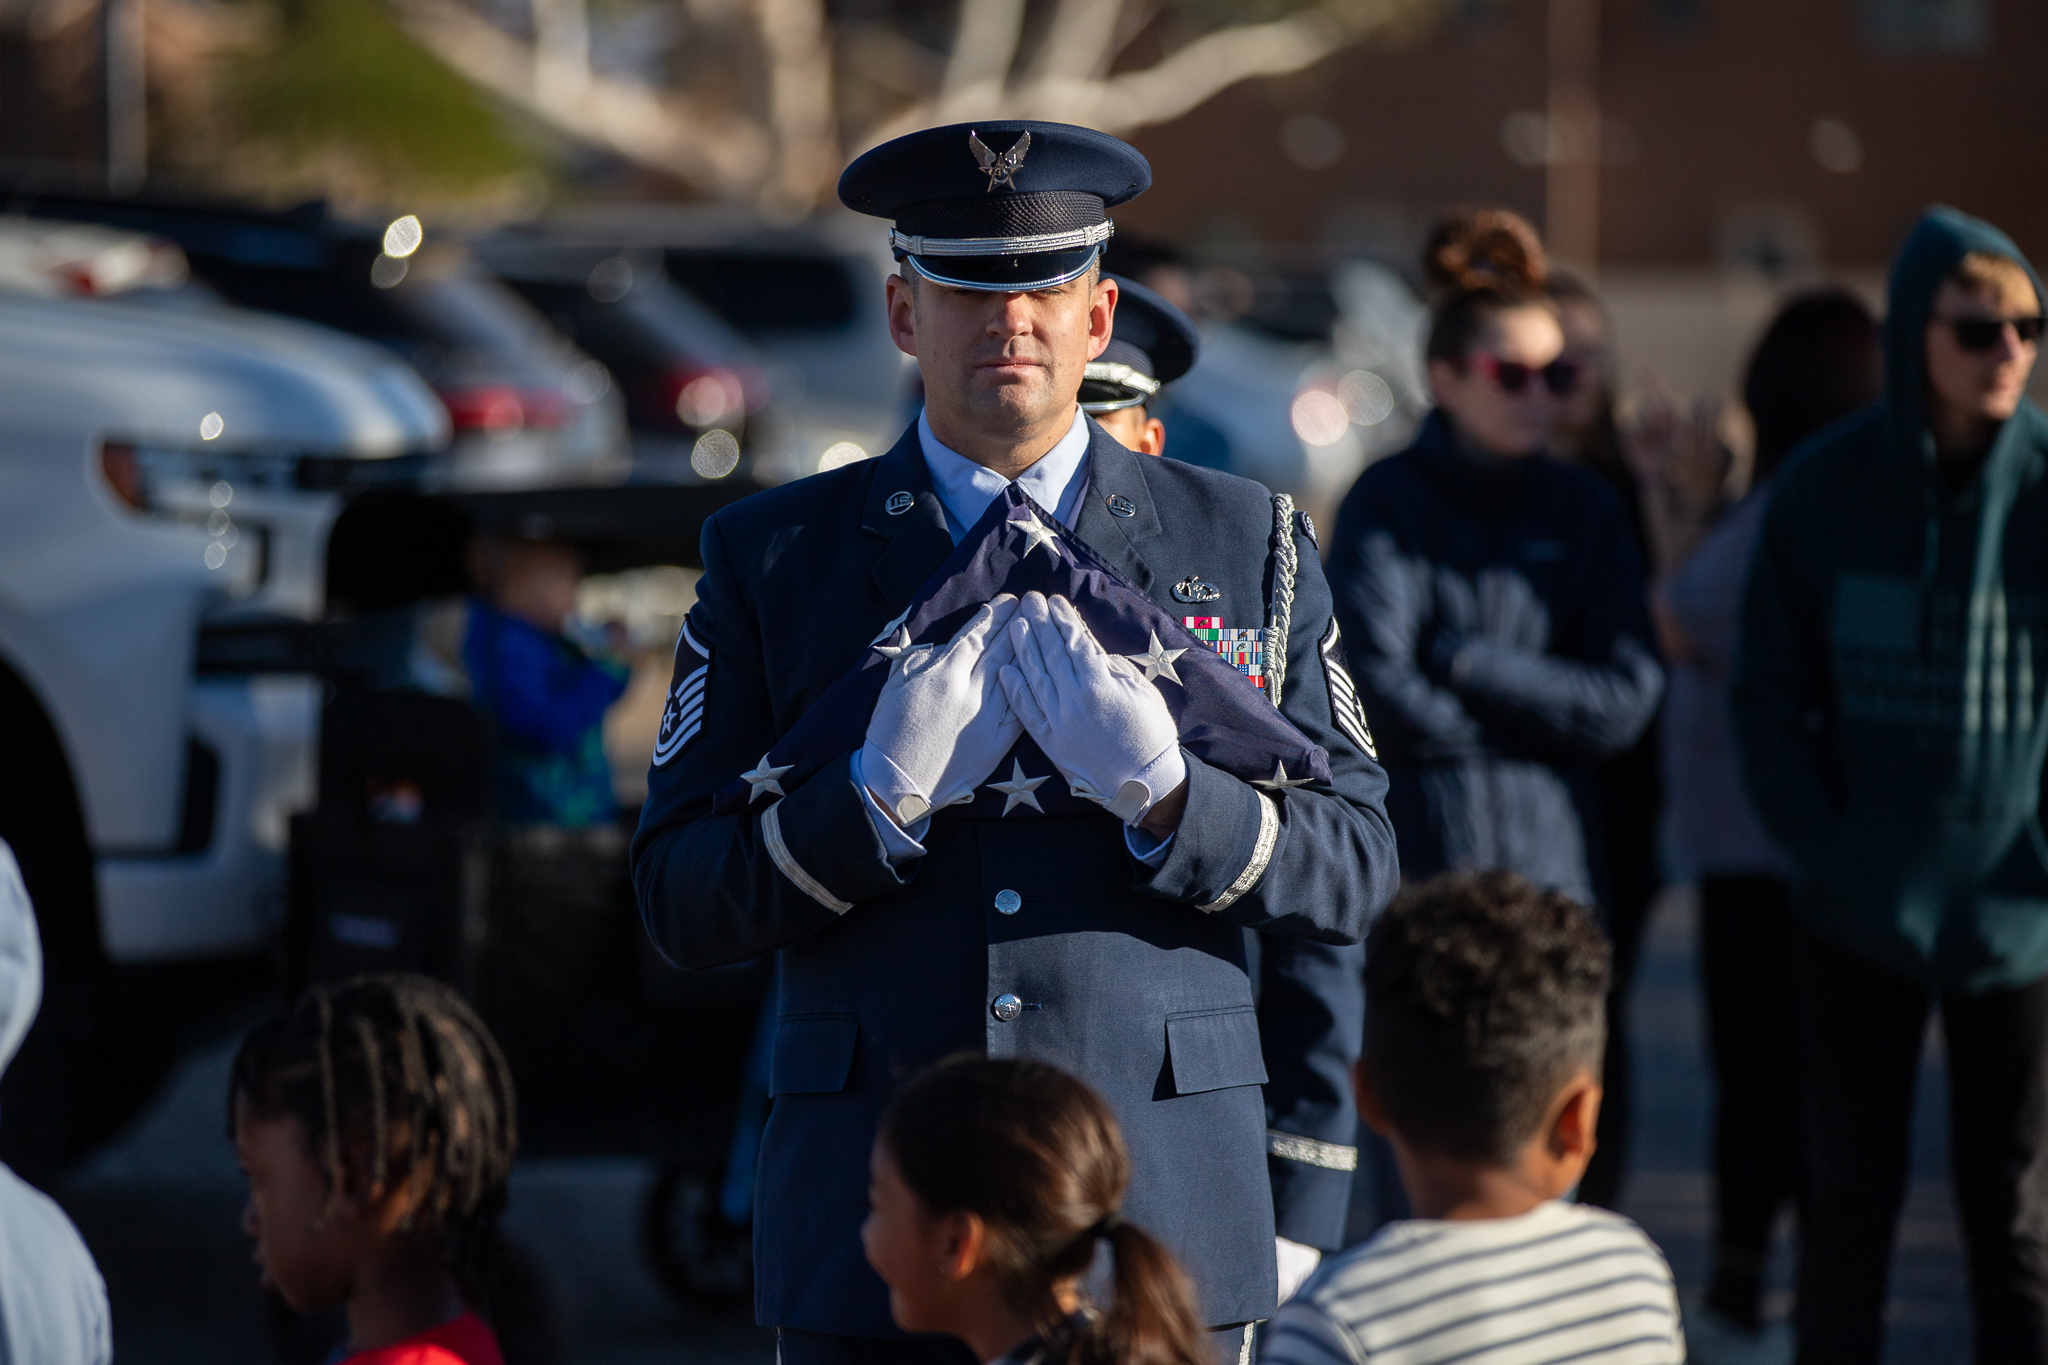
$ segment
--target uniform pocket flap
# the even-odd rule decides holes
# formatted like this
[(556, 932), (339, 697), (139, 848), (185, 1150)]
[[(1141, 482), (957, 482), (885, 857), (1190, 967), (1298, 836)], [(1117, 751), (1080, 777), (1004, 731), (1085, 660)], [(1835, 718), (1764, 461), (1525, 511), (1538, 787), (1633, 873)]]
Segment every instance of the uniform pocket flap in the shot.
[(771, 1063), (769, 1095), (837, 1093), (845, 1088), (850, 1074), (858, 1033), (857, 1017), (850, 1015), (786, 1016), (778, 1020)]
[(1176, 1094), (1185, 1095), (1220, 1089), (1266, 1083), (1256, 1011), (1248, 1006), (1239, 1008), (1169, 1015), (1166, 1022), (1168, 1050)]

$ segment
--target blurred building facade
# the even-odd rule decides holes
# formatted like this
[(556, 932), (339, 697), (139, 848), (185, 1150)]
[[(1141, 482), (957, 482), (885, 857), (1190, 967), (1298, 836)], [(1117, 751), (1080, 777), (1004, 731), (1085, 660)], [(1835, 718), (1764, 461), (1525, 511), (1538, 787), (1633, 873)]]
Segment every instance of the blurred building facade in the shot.
[[(2048, 50), (2048, 8), (2026, 0), (1452, 0), (1444, 20), (1409, 44), (1355, 49), (1296, 76), (1238, 86), (1136, 141), (1156, 166), (1156, 189), (1118, 215), (1131, 228), (1201, 246), (1245, 241), (1411, 255), (1433, 213), (1454, 204), (1501, 203), (1555, 229), (1554, 186), (1560, 166), (1597, 158), (1597, 264), (1604, 269), (1732, 267), (1783, 279), (1815, 270), (1880, 268), (1919, 209), (1942, 200), (2001, 224), (2031, 254), (2048, 255), (2048, 204), (2026, 171), (2048, 135), (2048, 103), (2038, 95), (2038, 54)], [(1592, 18), (1591, 85), (1598, 135), (1558, 117), (1560, 10)]]

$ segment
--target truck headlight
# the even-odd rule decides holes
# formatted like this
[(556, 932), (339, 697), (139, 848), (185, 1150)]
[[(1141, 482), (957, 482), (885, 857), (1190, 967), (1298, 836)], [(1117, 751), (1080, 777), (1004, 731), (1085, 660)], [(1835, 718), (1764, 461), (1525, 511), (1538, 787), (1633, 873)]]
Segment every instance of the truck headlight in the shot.
[(372, 458), (270, 449), (185, 449), (151, 443), (108, 440), (101, 445), (99, 464), (103, 480), (116, 499), (135, 512), (206, 525), (218, 537), (217, 523), (224, 517), (237, 492), (267, 494), (347, 492), (419, 479), (427, 464), (425, 453)]

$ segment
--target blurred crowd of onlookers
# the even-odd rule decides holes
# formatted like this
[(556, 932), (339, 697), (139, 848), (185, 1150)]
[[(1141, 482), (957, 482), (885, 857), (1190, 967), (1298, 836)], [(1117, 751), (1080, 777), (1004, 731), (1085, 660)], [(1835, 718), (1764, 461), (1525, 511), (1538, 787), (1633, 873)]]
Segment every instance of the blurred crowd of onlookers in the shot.
[[(1328, 553), (1346, 645), (1388, 772), (1404, 877), (1503, 867), (1598, 906), (1614, 953), (1605, 1106), (1580, 1199), (1610, 1206), (1619, 1198), (1629, 1135), (1626, 999), (1651, 900), (1667, 880), (1697, 883), (1700, 968), (1714, 1083), (1713, 1274), (1687, 1328), (1699, 1360), (1773, 1358), (1791, 1347), (1763, 1318), (1766, 1267), (1780, 1216), (1794, 1212), (1801, 1251), (1794, 1324), (1801, 1362), (1878, 1359), (1889, 1258), (1905, 1188), (1913, 1082), (1928, 1013), (1939, 1008), (1947, 1040), (1956, 1182), (1981, 1359), (2048, 1359), (2048, 934), (2048, 845), (2037, 812), (2044, 751), (2040, 502), (2048, 424), (2024, 397), (2043, 323), (2039, 280), (2012, 242), (1987, 223), (1935, 208), (1901, 247), (1882, 324), (1851, 291), (1819, 288), (1787, 298), (1753, 347), (1736, 401), (1646, 392), (1624, 409), (1616, 394), (1615, 332), (1594, 290), (1548, 265), (1534, 230), (1506, 211), (1471, 212), (1441, 222), (1424, 252), (1433, 305), (1425, 365), (1434, 405), (1409, 448), (1371, 465), (1343, 501)], [(1381, 1193), (1378, 1220), (1402, 1213), (1399, 1194)]]

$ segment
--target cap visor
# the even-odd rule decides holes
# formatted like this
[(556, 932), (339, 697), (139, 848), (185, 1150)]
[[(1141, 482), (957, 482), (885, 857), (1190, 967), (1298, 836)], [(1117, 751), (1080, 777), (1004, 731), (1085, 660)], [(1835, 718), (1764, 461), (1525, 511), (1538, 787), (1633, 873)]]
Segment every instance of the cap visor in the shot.
[(1092, 414), (1097, 414), (1146, 405), (1152, 395), (1111, 384), (1084, 380), (1079, 390), (1078, 401), (1083, 410)]
[(1056, 287), (1084, 275), (1100, 250), (1091, 246), (1079, 250), (985, 257), (904, 257), (922, 277), (948, 287), (989, 292), (1025, 292)]

